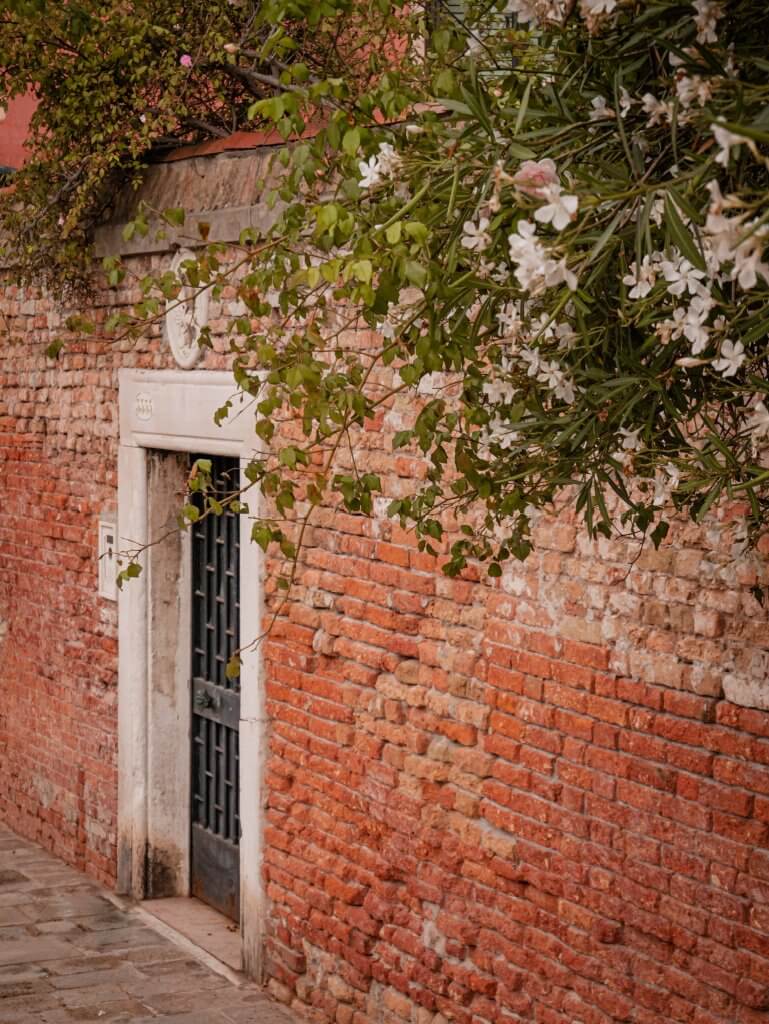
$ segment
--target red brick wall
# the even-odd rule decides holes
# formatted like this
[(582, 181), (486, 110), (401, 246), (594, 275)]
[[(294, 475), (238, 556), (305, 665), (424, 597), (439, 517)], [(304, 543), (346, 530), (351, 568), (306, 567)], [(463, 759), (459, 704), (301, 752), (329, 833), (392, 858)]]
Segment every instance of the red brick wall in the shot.
[(49, 304), (13, 289), (4, 296), (5, 327), (11, 334), (2, 338), (0, 362), (0, 704), (0, 814), (6, 822), (74, 864), (107, 881), (114, 877), (116, 705), (115, 670), (115, 608), (96, 599), (96, 525), (99, 514), (115, 508), (114, 413), (105, 402), (112, 379), (103, 354), (75, 349), (58, 369), (42, 355), (53, 314)]
[[(537, 550), (524, 565), (512, 564), (498, 582), (445, 579), (397, 525), (322, 510), (309, 538), (297, 585), (266, 646), (266, 685), (272, 737), (268, 774), (266, 873), (271, 909), (269, 968), (273, 993), (321, 1021), (429, 1024), (446, 1020), (578, 1024), (692, 1022), (696, 1024), (758, 1024), (769, 1019), (769, 713), (741, 705), (769, 700), (767, 615), (749, 589), (767, 578), (764, 556), (739, 556), (739, 510), (726, 507), (704, 527), (679, 522), (670, 543), (657, 552), (623, 540), (592, 544), (577, 533), (567, 514), (536, 526)], [(422, 468), (412, 458), (387, 456), (389, 431), (402, 426), (396, 406), (366, 438), (357, 465), (381, 473), (390, 496), (402, 494)]]
[[(743, 705), (767, 703), (767, 617), (749, 588), (768, 576), (763, 558), (737, 555), (737, 525), (727, 513), (702, 527), (681, 524), (661, 551), (641, 554), (630, 541), (587, 543), (567, 520), (537, 526), (538, 552), (493, 584), (443, 578), (396, 525), (322, 510), (310, 534), (298, 584), (264, 649), (270, 723), (265, 874), (269, 898), (269, 970), (273, 992), (321, 1022), (344, 1024), (528, 1022), (539, 1024), (664, 1023), (759, 1024), (769, 1011), (769, 713)], [(169, 366), (157, 338), (126, 351), (96, 341), (70, 346), (56, 364), (43, 355), (60, 315), (49, 300), (9, 288), (4, 307), (13, 341), (0, 342), (0, 680), (0, 814), (9, 823), (107, 882), (115, 870), (115, 606), (96, 595), (96, 521), (115, 507), (116, 373), (118, 365)], [(402, 411), (395, 407), (366, 439), (366, 467), (383, 474), (390, 494), (401, 494), (421, 467), (406, 456), (387, 456), (388, 439)], [(108, 292), (96, 298), (101, 315), (117, 300)]]
[[(307, 592), (269, 643), (267, 682), (272, 726), (266, 863), (273, 929), (270, 951), (274, 993), (313, 1006), (316, 1019), (428, 1021), (437, 1012), (452, 1020), (535, 1021), (545, 1024), (603, 1024), (610, 1021), (759, 1024), (769, 1008), (769, 715), (719, 700), (609, 674), (605, 648), (567, 640), (515, 622), (517, 602), (488, 588), (444, 581), (406, 566), (409, 549), (349, 535), (342, 521), (311, 554), (304, 580)], [(355, 560), (377, 552), (381, 559), (369, 573)]]

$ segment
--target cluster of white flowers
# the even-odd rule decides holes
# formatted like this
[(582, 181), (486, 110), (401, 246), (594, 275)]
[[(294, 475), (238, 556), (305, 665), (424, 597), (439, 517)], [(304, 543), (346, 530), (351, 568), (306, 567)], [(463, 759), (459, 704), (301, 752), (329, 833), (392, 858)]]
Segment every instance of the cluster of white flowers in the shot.
[[(742, 209), (743, 203), (735, 196), (723, 196), (718, 181), (708, 183), (711, 200), (700, 236), (704, 269), (695, 266), (675, 248), (666, 252), (656, 251), (644, 256), (640, 266), (634, 260), (623, 280), (631, 300), (638, 300), (648, 296), (659, 280), (664, 279), (667, 294), (682, 301), (669, 316), (657, 322), (654, 330), (663, 344), (685, 338), (690, 342), (691, 356), (683, 356), (676, 361), (679, 366), (690, 368), (709, 364), (725, 377), (733, 377), (747, 360), (744, 344), (726, 337), (728, 323), (722, 314), (709, 321), (717, 306), (712, 290), (714, 284), (723, 285), (732, 280), (744, 291), (754, 288), (760, 279), (769, 285), (769, 263), (763, 259), (766, 238), (769, 233), (769, 225), (762, 223), (760, 217), (751, 219), (743, 209), (730, 215), (726, 211)], [(700, 358), (712, 344), (718, 345), (716, 357)], [(688, 218), (683, 221), (691, 228)]]
[(527, 345), (520, 348), (519, 359), (525, 364), (527, 375), (548, 387), (556, 398), (571, 404), (575, 401), (576, 393), (575, 386), (556, 360), (546, 360), (539, 349)]
[(536, 24), (542, 22), (556, 22), (562, 20), (566, 6), (564, 0), (508, 0), (503, 14), (514, 15), (520, 24)]
[(518, 223), (516, 232), (510, 234), (508, 238), (510, 259), (516, 266), (514, 273), (521, 287), (531, 295), (537, 295), (547, 289), (565, 283), (573, 292), (577, 286), (577, 276), (567, 267), (565, 258), (558, 260), (551, 257), (545, 247), (536, 236), (536, 227), (531, 221), (523, 220)]
[(756, 286), (759, 276), (769, 285), (769, 265), (763, 260), (764, 240), (769, 232), (769, 225), (761, 224), (761, 217), (748, 221), (746, 212), (729, 217), (724, 214), (724, 209), (737, 208), (741, 205), (739, 199), (730, 196), (724, 197), (716, 180), (708, 183), (711, 199), (704, 229), (708, 252), (714, 265), (731, 264), (731, 270), (728, 275), (729, 279), (736, 280), (741, 289), (750, 290)]
[(358, 165), (361, 176), (359, 184), (363, 189), (372, 189), (383, 183), (385, 180), (394, 178), (401, 165), (400, 155), (390, 143), (381, 143), (377, 154), (371, 156), (368, 160), (360, 161)]
[(683, 113), (686, 112), (696, 102), (699, 107), (703, 107), (712, 98), (713, 86), (712, 81), (698, 75), (690, 75), (679, 74), (676, 79), (676, 93), (679, 103), (679, 122)]
[[(563, 0), (508, 0), (504, 13), (514, 15), (519, 23), (524, 24), (555, 23), (562, 22), (574, 5)], [(603, 20), (617, 8), (619, 0), (579, 0), (579, 10), (590, 32), (595, 32)]]

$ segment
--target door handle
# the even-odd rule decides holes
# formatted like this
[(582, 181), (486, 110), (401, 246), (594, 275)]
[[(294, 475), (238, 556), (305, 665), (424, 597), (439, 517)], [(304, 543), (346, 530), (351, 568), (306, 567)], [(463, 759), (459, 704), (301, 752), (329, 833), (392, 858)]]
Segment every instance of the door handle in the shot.
[(203, 709), (211, 708), (215, 709), (218, 705), (218, 701), (213, 698), (210, 694), (205, 691), (200, 691), (195, 695), (194, 702), (196, 707), (205, 708)]

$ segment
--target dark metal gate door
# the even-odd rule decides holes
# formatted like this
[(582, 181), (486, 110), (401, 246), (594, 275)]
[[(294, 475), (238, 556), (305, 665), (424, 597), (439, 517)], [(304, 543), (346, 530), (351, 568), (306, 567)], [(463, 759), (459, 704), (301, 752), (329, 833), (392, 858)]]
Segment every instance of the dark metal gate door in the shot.
[[(227, 680), (225, 668), (239, 644), (239, 517), (229, 511), (219, 516), (209, 515), (192, 525), (192, 782), (191, 893), (235, 920), (239, 920), (239, 715), (240, 705), (239, 680)], [(237, 459), (211, 457), (213, 481), (219, 492), (230, 493), (238, 487), (239, 472)]]

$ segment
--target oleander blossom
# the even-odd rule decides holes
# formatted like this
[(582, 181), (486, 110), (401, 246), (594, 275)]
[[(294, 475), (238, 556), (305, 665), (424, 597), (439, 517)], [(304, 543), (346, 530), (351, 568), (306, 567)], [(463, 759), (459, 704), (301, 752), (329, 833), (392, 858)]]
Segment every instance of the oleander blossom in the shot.
[(512, 182), (519, 191), (536, 198), (544, 198), (546, 188), (560, 183), (555, 163), (552, 159), (546, 158), (539, 161), (526, 160), (521, 165), (518, 170), (512, 178)]
[(565, 258), (557, 260), (551, 257), (548, 251), (536, 236), (536, 226), (528, 220), (518, 222), (516, 231), (508, 236), (510, 260), (517, 265), (514, 274), (523, 290), (536, 295), (547, 289), (564, 283), (572, 290), (576, 290), (577, 284), (576, 275), (568, 269)]
[(488, 230), (490, 223), (488, 218), (484, 217), (480, 217), (477, 225), (472, 221), (465, 221), (463, 225), (463, 235), (461, 241), (462, 246), (468, 250), (480, 253), (486, 250), (491, 244), (492, 240)]
[(534, 219), (540, 223), (551, 224), (556, 231), (560, 231), (567, 227), (576, 216), (579, 204), (578, 196), (562, 193), (561, 185), (554, 184), (543, 187), (542, 197), (547, 203), (534, 211)]
[(695, 10), (694, 20), (697, 31), (697, 41), (702, 44), (718, 42), (717, 25), (718, 21), (724, 17), (724, 13), (721, 3), (710, 0), (693, 0), (692, 6)]
[(752, 413), (746, 424), (755, 439), (761, 438), (769, 436), (769, 412), (763, 400), (758, 400), (752, 409)]
[(366, 160), (360, 161), (358, 165), (359, 172), (361, 176), (359, 182), (360, 187), (367, 190), (373, 189), (382, 184), (385, 180), (394, 178), (401, 166), (401, 156), (390, 143), (380, 143), (378, 153), (371, 156)]
[(628, 293), (630, 299), (645, 298), (652, 289), (657, 279), (657, 265), (647, 254), (643, 259), (639, 269), (635, 260), (630, 266), (629, 272), (621, 281), (632, 289)]
[(736, 148), (749, 141), (746, 137), (730, 131), (723, 126), (717, 123), (711, 123), (710, 128), (719, 147), (719, 152), (714, 161), (725, 168), (728, 166), (732, 149)]
[(743, 364), (746, 358), (743, 344), (739, 341), (733, 342), (729, 339), (725, 339), (722, 343), (719, 358), (713, 360), (713, 368), (719, 372), (725, 377), (730, 377), (734, 376)]

